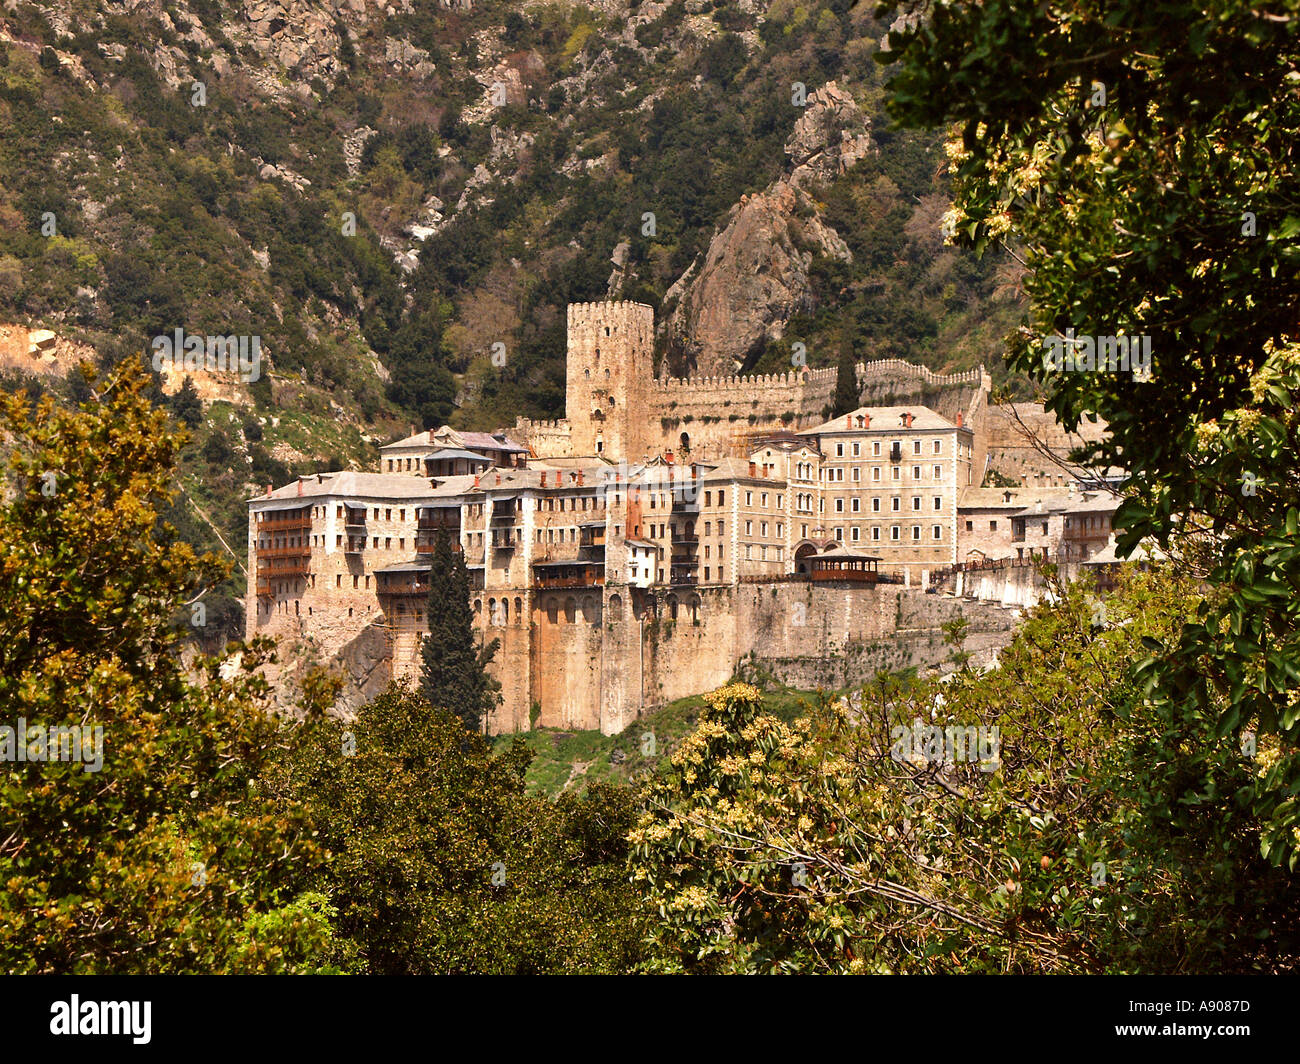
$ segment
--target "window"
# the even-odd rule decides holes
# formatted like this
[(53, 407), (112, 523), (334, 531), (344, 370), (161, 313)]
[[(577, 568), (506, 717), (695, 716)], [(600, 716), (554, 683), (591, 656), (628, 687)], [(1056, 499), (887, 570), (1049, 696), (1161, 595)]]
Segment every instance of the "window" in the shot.
[(891, 498), (891, 508), (892, 512), (899, 512), (901, 508), (901, 501), (900, 497), (896, 496)]
[(854, 526), (851, 530), (851, 540), (854, 542), (858, 542), (860, 538), (860, 529), (858, 526)]
[(933, 510), (938, 511), (942, 509), (942, 496), (934, 496), (933, 499)]
[(704, 506), (711, 506), (711, 498), (712, 492), (707, 490), (704, 494)]
[(922, 498), (918, 496), (914, 496), (912, 500), (912, 507), (913, 511), (919, 511), (921, 507)]
[(912, 537), (913, 541), (919, 541), (921, 537), (921, 526), (915, 524), (912, 528)]
[(704, 534), (707, 536), (711, 535), (711, 521), (704, 521)]
[(932, 526), (932, 538), (937, 541), (942, 539), (942, 526), (938, 524)]
[(921, 479), (921, 466), (913, 466), (912, 471), (914, 481)]
[(973, 530), (973, 521), (967, 520), (965, 523), (965, 530), (969, 532)]
[(942, 479), (942, 465), (936, 464), (933, 468), (933, 478), (937, 481)]
[(990, 520), (990, 531), (997, 531), (997, 520)]
[(873, 447), (872, 452), (873, 456), (880, 456), (881, 452), (881, 444), (878, 440), (873, 442)]
[(843, 529), (838, 527), (834, 530), (836, 542), (843, 542)]
[(894, 524), (891, 528), (891, 541), (898, 541), (900, 537), (900, 526)]
[(776, 497), (776, 509), (783, 509), (783, 495), (779, 493)]
[(858, 457), (860, 454), (860, 445), (858, 442), (854, 442), (852, 449), (852, 453), (854, 457)]
[(922, 452), (922, 442), (919, 438), (913, 441), (913, 451), (914, 455), (920, 455)]
[(881, 478), (880, 477), (880, 467), (872, 467), (872, 480), (875, 482), (879, 482)]
[(843, 443), (838, 443), (836, 446), (836, 457), (844, 457), (844, 448)]
[(761, 505), (764, 509), (768, 507), (768, 493), (764, 492), (761, 495)]
[(860, 498), (854, 497), (851, 504), (851, 510), (855, 513), (860, 512)]
[(745, 523), (745, 533), (746, 537), (752, 536), (752, 521), (747, 520)]
[(748, 507), (752, 506), (752, 501), (753, 495), (752, 491), (747, 491), (745, 494), (745, 505)]
[(844, 500), (841, 498), (837, 498), (835, 501), (835, 513), (843, 513), (843, 506)]
[(872, 541), (879, 541), (880, 537), (880, 530), (879, 526), (873, 526), (871, 530), (872, 534)]
[[(721, 506), (725, 505), (725, 492), (719, 490), (718, 497), (718, 505)], [(721, 529), (721, 522), (720, 524), (720, 531)]]
[(942, 441), (938, 439), (933, 441), (933, 454), (942, 454)]
[(762, 538), (767, 538), (768, 534), (768, 523), (765, 521), (761, 522), (760, 534)]
[(855, 482), (860, 481), (861, 468), (855, 466), (852, 470), (852, 480)]
[(724, 522), (719, 519), (717, 531), (719, 536), (724, 536)]
[(892, 469), (892, 479), (896, 481), (901, 480), (901, 468), (895, 465)]
[(880, 501), (881, 501), (879, 497), (874, 497), (872, 500), (872, 512), (880, 512)]

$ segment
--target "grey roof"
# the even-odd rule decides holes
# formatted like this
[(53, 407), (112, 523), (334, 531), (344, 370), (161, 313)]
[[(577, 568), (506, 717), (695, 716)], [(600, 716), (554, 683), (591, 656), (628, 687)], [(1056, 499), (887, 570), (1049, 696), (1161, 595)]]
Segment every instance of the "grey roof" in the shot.
[(488, 465), (491, 461), (483, 455), (457, 448), (444, 448), (424, 456), (426, 461), (435, 461), (453, 459), (464, 459)]
[[(904, 414), (909, 413), (914, 416), (910, 431), (957, 428), (954, 424), (931, 409), (920, 405), (890, 406), (861, 407), (847, 414), (830, 420), (818, 426), (800, 431), (800, 436), (821, 435), (844, 432), (887, 432), (908, 431), (902, 420)], [(870, 416), (870, 428), (856, 428), (856, 422), (858, 415)]]

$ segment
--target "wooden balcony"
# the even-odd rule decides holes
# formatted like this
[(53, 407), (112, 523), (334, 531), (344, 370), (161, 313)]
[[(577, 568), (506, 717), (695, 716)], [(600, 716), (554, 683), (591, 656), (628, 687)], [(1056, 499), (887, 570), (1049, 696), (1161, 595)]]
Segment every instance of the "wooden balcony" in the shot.
[(312, 523), (310, 507), (286, 511), (262, 511), (257, 514), (256, 526), (258, 533), (310, 532)]
[(265, 560), (275, 559), (304, 558), (310, 558), (311, 548), (304, 544), (292, 546), (257, 546), (256, 553), (259, 565)]
[[(416, 551), (418, 556), (425, 556), (432, 555), (436, 548), (436, 539), (434, 535), (416, 535)], [(450, 550), (454, 553), (462, 553), (462, 545), (458, 537), (449, 537)]]
[(458, 509), (453, 511), (421, 511), (417, 521), (417, 530), (421, 532), (454, 531), (459, 533), (460, 525), (460, 514)]
[(534, 587), (540, 589), (587, 588), (599, 587), (605, 585), (605, 573), (603, 565), (580, 563), (554, 563), (556, 564), (534, 566)]
[(377, 593), (380, 597), (399, 598), (427, 598), (429, 591), (427, 573), (422, 580), (415, 577), (398, 577), (393, 574), (387, 574), (379, 573), (377, 577)]

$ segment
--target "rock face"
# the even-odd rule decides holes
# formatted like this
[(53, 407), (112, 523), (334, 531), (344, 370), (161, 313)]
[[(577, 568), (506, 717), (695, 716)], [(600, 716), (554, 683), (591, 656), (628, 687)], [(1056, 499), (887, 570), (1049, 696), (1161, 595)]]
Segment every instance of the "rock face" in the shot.
[(853, 256), (837, 232), (822, 222), (809, 191), (834, 179), (873, 149), (868, 123), (850, 95), (832, 82), (813, 94), (784, 148), (790, 160), (788, 171), (764, 191), (744, 197), (731, 211), (725, 225), (713, 238), (701, 262), (692, 263), (667, 295), (680, 297), (667, 323), (670, 341), (682, 351), (693, 373), (715, 376), (733, 375), (770, 340), (780, 339), (791, 316), (812, 306), (812, 292), (807, 273), (815, 257), (822, 255), (848, 262)]

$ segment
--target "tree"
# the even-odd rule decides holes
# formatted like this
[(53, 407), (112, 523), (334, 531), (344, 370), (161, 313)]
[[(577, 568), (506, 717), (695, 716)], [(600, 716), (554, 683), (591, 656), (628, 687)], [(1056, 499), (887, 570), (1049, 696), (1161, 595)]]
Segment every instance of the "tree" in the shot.
[(1102, 608), (1084, 584), (1064, 585), (1048, 572), (1053, 598), (1031, 611), (993, 672), (959, 671), (943, 684), (880, 676), (849, 701), (814, 708), (790, 726), (765, 712), (757, 689), (737, 683), (707, 696), (699, 724), (647, 790), (643, 815), (632, 835), (631, 873), (662, 917), (652, 928), (648, 967), (655, 971), (717, 973), (832, 972), (1270, 972), (1288, 969), (1300, 948), (1299, 889), (1294, 876), (1260, 858), (1259, 841), (1269, 822), (1245, 801), (1185, 803), (1178, 799), (1188, 780), (1207, 793), (1238, 796), (1283, 753), (1275, 737), (1262, 743), (1256, 757), (1214, 739), (1209, 714), (1174, 729), (1128, 674), (1127, 664), (1149, 638), (1169, 638), (1197, 615), (1198, 587), (1167, 572), (1133, 576)]
[(485, 728), (489, 714), (500, 702), (500, 685), (486, 671), (500, 645), (498, 638), (483, 646), (475, 635), (471, 605), (469, 577), (461, 552), (452, 550), (449, 536), (439, 531), (431, 561), (427, 610), (429, 630), (421, 646), (421, 670), (420, 691), (429, 704), (457, 717), (470, 732), (477, 733)]
[[(294, 732), (267, 708), (267, 686), (251, 672), (270, 652), (261, 642), (229, 662), (200, 657), (188, 669), (181, 664), (176, 616), (194, 617), (188, 605), (226, 578), (225, 567), (212, 554), (200, 558), (157, 518), (171, 499), (170, 480), (186, 436), (145, 398), (148, 377), (132, 359), (101, 384), (92, 366), (80, 367), (94, 393), (82, 410), (60, 409), (49, 395), (32, 406), (25, 395), (0, 396), (0, 436), (6, 440), (7, 462), (0, 514), (0, 890), (0, 970), (31, 973), (252, 972), (317, 970), (331, 942), (328, 901), (305, 888), (321, 856), (306, 831), (302, 810), (273, 800), (266, 788)], [(304, 710), (321, 708), (315, 695), (304, 700)]]
[(458, 721), (438, 712), (406, 686), (392, 686), (347, 724), (325, 716), (308, 723), (311, 739), (296, 754), (293, 795), (311, 810), (317, 837), (330, 853), (329, 866), (318, 887), (337, 905), (339, 932), (370, 974), (494, 973), (614, 973), (628, 970), (639, 958), (646, 920), (625, 872), (626, 835), (635, 818), (635, 800), (626, 788), (595, 785), (584, 796), (566, 795), (557, 802), (526, 796), (523, 777), (531, 756), (520, 738), (495, 756), (481, 736), (466, 734)]
[(837, 365), (837, 374), (831, 414), (832, 418), (840, 417), (857, 409), (860, 404), (860, 394), (856, 374), (856, 368), (851, 349), (846, 345), (840, 355)]
[[(1295, 322), (1300, 225), (1294, 194), (1300, 172), (1300, 99), (1277, 91), (1300, 62), (1300, 23), (1290, 2), (1202, 4), (1186, 0), (1158, 8), (1133, 0), (1097, 5), (999, 0), (977, 5), (938, 4), (926, 19), (891, 33), (882, 60), (900, 64), (890, 84), (894, 114), (908, 124), (956, 123), (959, 131), (948, 147), (956, 195), (949, 228), (960, 243), (980, 249), (1000, 242), (1024, 262), (1031, 313), (1008, 350), (1008, 363), (1046, 386), (1048, 407), (1071, 430), (1084, 418), (1104, 418), (1109, 433), (1080, 456), (1091, 465), (1129, 470), (1129, 495), (1116, 517), (1121, 555), (1146, 537), (1207, 563), (1200, 572), (1227, 594), (1213, 597), (1170, 642), (1152, 640), (1135, 675), (1177, 732), (1216, 712), (1208, 742), (1234, 744), (1255, 732), (1280, 737), (1282, 756), (1250, 786), (1249, 800), (1271, 819), (1260, 845), (1270, 859), (1295, 869), (1300, 860), (1300, 730), (1300, 480), (1300, 341)], [(1087, 359), (1144, 336), (1150, 375), (1089, 366)], [(1074, 340), (1085, 370), (1061, 372), (1064, 337)], [(1227, 800), (1201, 791), (1194, 776), (1179, 799), (1190, 804)]]
[(191, 377), (187, 375), (182, 383), (181, 387), (170, 400), (170, 406), (174, 417), (191, 429), (196, 428), (202, 420), (203, 412), (202, 403)]

